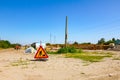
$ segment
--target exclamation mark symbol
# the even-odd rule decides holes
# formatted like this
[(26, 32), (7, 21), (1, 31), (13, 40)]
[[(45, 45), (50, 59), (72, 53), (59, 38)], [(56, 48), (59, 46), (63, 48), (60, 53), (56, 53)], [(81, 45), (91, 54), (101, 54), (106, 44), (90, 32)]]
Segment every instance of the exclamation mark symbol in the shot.
[(42, 56), (42, 51), (40, 51), (39, 55)]

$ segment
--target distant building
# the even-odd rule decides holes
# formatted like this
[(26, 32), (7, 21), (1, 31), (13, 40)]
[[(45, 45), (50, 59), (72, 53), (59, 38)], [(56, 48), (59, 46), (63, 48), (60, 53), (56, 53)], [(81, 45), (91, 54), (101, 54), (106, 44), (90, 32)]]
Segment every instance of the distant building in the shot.
[(117, 39), (115, 42), (115, 46), (114, 50), (120, 50), (120, 39)]
[(115, 45), (120, 45), (120, 39), (118, 39), (115, 41)]

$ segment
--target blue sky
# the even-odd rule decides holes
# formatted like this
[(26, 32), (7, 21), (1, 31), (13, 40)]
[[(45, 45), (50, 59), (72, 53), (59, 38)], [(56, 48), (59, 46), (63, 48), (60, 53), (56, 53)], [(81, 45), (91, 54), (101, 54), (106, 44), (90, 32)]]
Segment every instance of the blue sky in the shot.
[(0, 37), (1, 39), (8, 40), (13, 43), (29, 44), (29, 43), (42, 41), (43, 42), (50, 42), (50, 33), (51, 35), (51, 39), (52, 43), (64, 43), (65, 19), (66, 16), (68, 16), (68, 42), (72, 42), (76, 41), (80, 43), (84, 42), (88, 42), (97, 43), (98, 40), (103, 37), (107, 40), (108, 40), (114, 37), (115, 38), (119, 38), (120, 34), (120, 0), (0, 0)]

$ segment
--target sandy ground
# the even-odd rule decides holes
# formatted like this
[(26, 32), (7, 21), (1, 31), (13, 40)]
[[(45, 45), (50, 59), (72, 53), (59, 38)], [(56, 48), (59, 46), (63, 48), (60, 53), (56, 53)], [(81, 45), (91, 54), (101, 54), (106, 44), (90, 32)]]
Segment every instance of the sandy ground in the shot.
[[(91, 63), (87, 62), (85, 62), (79, 59), (65, 58), (61, 55), (49, 55), (49, 57), (47, 61), (38, 61), (34, 59), (34, 55), (36, 54), (25, 54), (23, 50), (17, 51), (11, 49), (9, 50), (1, 50), (0, 53), (0, 80), (120, 80), (120, 60), (113, 60), (113, 58), (108, 58), (105, 59), (100, 62)], [(120, 52), (116, 51), (118, 52), (112, 52), (114, 53), (114, 57), (120, 58)], [(25, 64), (21, 65), (19, 62), (20, 60), (24, 62), (27, 62), (27, 64)], [(15, 62), (18, 62), (18, 65), (14, 65)]]

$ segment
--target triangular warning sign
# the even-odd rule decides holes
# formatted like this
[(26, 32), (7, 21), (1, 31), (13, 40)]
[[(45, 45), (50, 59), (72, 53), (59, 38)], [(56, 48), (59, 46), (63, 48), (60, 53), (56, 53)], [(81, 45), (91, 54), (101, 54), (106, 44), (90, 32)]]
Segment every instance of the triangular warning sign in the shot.
[(38, 49), (36, 54), (35, 54), (34, 58), (48, 58), (48, 56), (45, 51), (42, 47), (41, 45), (39, 48), (40, 49)]

